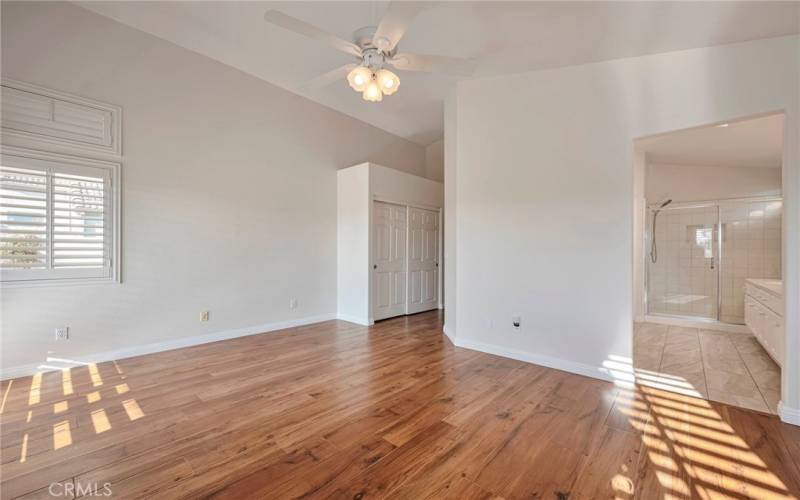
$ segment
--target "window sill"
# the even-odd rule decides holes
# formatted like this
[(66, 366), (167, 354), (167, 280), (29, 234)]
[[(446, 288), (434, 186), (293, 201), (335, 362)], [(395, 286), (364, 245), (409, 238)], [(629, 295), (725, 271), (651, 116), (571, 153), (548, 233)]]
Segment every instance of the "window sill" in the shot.
[(34, 288), (47, 287), (69, 286), (92, 285), (106, 285), (121, 284), (121, 280), (117, 278), (77, 278), (65, 279), (33, 280), (7, 281), (0, 282), (0, 289)]

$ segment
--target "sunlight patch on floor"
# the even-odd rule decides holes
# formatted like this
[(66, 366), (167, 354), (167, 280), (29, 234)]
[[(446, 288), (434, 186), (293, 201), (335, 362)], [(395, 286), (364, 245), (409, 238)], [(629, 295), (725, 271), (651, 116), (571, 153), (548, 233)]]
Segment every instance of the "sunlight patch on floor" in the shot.
[[(779, 478), (722, 417), (708, 401), (704, 400), (687, 380), (672, 375), (664, 376), (656, 372), (634, 369), (630, 360), (615, 356), (603, 365), (611, 375), (620, 375), (618, 401), (622, 403), (621, 412), (627, 416), (630, 424), (640, 432), (647, 458), (655, 469), (657, 481), (667, 491), (664, 495), (679, 498), (697, 496), (703, 498), (722, 498), (746, 496), (756, 498), (793, 498), (783, 481)], [(618, 489), (612, 478), (612, 487)]]

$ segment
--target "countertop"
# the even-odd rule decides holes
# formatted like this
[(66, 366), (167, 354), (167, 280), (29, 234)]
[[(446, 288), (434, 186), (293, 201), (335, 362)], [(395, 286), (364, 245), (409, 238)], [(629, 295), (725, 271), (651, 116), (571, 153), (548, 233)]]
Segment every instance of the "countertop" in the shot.
[(745, 279), (746, 283), (752, 284), (752, 285), (772, 294), (781, 298), (783, 297), (783, 285), (782, 280), (770, 279)]

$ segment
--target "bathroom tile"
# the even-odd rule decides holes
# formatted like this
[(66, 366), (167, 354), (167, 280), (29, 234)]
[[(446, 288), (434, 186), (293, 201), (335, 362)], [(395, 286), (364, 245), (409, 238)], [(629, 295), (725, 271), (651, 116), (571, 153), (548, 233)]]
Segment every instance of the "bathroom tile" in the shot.
[(781, 375), (778, 369), (752, 372), (750, 372), (757, 386), (762, 392), (766, 390), (773, 390), (780, 391)]
[(634, 353), (634, 368), (655, 372), (659, 370), (661, 362), (661, 352), (645, 352), (638, 354)]
[(698, 397), (707, 397), (707, 386), (704, 375), (701, 373), (689, 373), (683, 375), (683, 383), (687, 385), (690, 391), (689, 394)]
[[(637, 381), (640, 385), (694, 398), (704, 398), (759, 411), (775, 413), (780, 396), (780, 370), (752, 335), (647, 323), (636, 324), (634, 339), (634, 365), (637, 371)], [(723, 302), (728, 298), (727, 314), (734, 314), (736, 302), (741, 300), (741, 293), (736, 290), (729, 290), (730, 296), (723, 295)], [(665, 291), (674, 302), (690, 292), (681, 290), (690, 286), (675, 282), (671, 291)], [(743, 288), (743, 278), (737, 276), (732, 283), (734, 287)], [(680, 304), (671, 305), (680, 311)], [(665, 301), (664, 308), (671, 303)]]
[(665, 371), (671, 370), (678, 374), (683, 373), (694, 373), (703, 371), (702, 358), (699, 350), (690, 350), (674, 352), (665, 349), (662, 359), (661, 369)]
[(657, 345), (661, 346), (665, 343), (666, 333), (666, 329), (664, 328), (660, 329), (642, 325), (635, 333), (634, 340), (635, 344), (647, 346)]
[(763, 349), (753, 335), (748, 335), (741, 334), (737, 335), (732, 335), (731, 340), (742, 355), (749, 353), (756, 353), (763, 352)]
[(710, 390), (718, 391), (738, 396), (751, 398), (756, 397), (760, 397), (760, 393), (753, 379), (747, 374), (738, 374), (725, 371), (713, 370), (708, 370), (705, 372), (707, 385)]
[(668, 326), (667, 336), (668, 340), (674, 338), (678, 339), (681, 338), (697, 338), (698, 330), (695, 328), (684, 327), (678, 326)]
[(640, 385), (687, 396), (704, 398), (707, 397), (707, 392), (705, 382), (702, 374), (697, 374), (687, 377), (677, 376), (673, 374), (662, 372), (649, 372), (645, 371), (637, 373), (637, 383)]
[(747, 366), (751, 373), (768, 371), (778, 369), (776, 364), (762, 348), (761, 351), (757, 351), (745, 353), (741, 353), (742, 358), (746, 366)]
[(780, 390), (769, 390), (763, 391), (762, 389), (762, 394), (771, 413), (776, 414), (778, 413), (778, 405), (781, 399)]
[(700, 336), (700, 345), (704, 353), (712, 353), (724, 355), (729, 354), (734, 356), (738, 356), (738, 351), (735, 346), (725, 334), (720, 335), (715, 333), (702, 333)]
[(747, 377), (749, 378), (750, 374), (747, 369), (742, 360), (737, 354), (732, 355), (711, 355), (707, 356), (704, 351), (703, 363), (705, 371), (718, 371), (730, 373)]
[(708, 398), (712, 400), (731, 405), (753, 410), (769, 413), (771, 413), (764, 399), (759, 395), (756, 397), (744, 397), (712, 389), (708, 389)]

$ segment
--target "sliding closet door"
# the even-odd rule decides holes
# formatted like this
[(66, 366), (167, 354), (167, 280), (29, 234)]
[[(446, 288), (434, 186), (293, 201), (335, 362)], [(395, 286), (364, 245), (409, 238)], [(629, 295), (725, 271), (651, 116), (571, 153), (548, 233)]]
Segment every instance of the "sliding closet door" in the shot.
[(438, 308), (438, 278), (439, 212), (409, 207), (408, 256), (408, 314), (434, 309)]
[(378, 320), (395, 316), (406, 314), (406, 241), (407, 225), (406, 216), (407, 208), (404, 206), (375, 201), (373, 209), (373, 268), (372, 272), (373, 286), (373, 319)]

